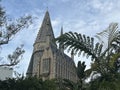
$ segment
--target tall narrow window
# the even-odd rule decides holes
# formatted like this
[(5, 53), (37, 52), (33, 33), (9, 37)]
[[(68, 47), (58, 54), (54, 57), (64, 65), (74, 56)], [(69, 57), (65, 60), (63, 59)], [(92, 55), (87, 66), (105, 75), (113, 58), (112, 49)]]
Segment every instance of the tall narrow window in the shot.
[(42, 72), (45, 73), (49, 73), (50, 71), (50, 58), (45, 58), (47, 59), (43, 59), (42, 68)]

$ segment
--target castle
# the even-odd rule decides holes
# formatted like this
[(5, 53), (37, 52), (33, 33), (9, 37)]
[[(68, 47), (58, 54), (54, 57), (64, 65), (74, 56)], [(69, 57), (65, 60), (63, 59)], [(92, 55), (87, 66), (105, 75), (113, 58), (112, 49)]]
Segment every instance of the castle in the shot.
[[(27, 76), (35, 76), (40, 77), (45, 80), (48, 79), (59, 78), (63, 78), (68, 79), (75, 82), (76, 81), (77, 81), (76, 67), (73, 59), (73, 55), (70, 56), (72, 57), (67, 56), (64, 52), (64, 47), (61, 43), (59, 46), (59, 48), (57, 48), (57, 44), (55, 43), (55, 39), (52, 27), (50, 18), (49, 13), (50, 12), (46, 11), (41, 27), (38, 33), (37, 37), (33, 46), (34, 46), (33, 52), (31, 58), (27, 72)], [(63, 30), (61, 28), (61, 34), (63, 34)]]

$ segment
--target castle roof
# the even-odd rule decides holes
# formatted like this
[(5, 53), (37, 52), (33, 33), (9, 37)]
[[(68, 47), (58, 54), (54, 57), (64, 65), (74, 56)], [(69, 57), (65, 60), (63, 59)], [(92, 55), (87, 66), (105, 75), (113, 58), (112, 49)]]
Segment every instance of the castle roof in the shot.
[[(59, 57), (63, 57), (61, 58), (67, 61), (65, 62), (73, 63), (74, 65), (74, 61), (71, 59), (73, 58), (71, 58), (59, 49), (58, 49), (56, 44), (54, 40), (55, 39), (52, 27), (50, 18), (49, 13), (50, 12), (46, 11), (42, 24), (37, 36), (36, 40), (35, 41), (35, 45), (37, 43), (42, 44), (40, 43), (45, 42), (45, 44), (49, 41), (49, 48), (51, 48), (52, 53), (58, 57), (57, 60)], [(39, 47), (39, 49), (35, 51), (32, 55), (29, 65), (27, 72), (28, 75), (29, 73), (29, 76), (32, 75), (33, 71), (33, 68), (35, 68), (39, 62), (39, 61), (43, 55), (44, 53), (44, 49), (45, 51), (46, 47), (43, 48), (43, 51), (41, 47)], [(61, 28), (61, 36), (63, 33), (63, 28)], [(48, 39), (49, 37), (49, 40)]]
[(51, 37), (50, 38), (50, 40), (54, 40), (56, 38), (54, 36), (52, 27), (50, 18), (49, 13), (50, 12), (46, 11), (42, 24), (37, 36), (35, 43), (39, 43), (37, 42), (41, 43), (39, 42), (45, 42), (47, 40), (47, 36)]

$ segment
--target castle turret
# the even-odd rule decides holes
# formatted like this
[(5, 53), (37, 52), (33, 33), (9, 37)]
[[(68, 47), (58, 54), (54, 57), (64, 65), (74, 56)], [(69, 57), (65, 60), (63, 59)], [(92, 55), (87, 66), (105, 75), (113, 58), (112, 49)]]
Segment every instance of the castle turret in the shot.
[(35, 48), (39, 48), (40, 49), (39, 47), (41, 46), (42, 48), (46, 46), (43, 44), (51, 44), (56, 47), (57, 47), (55, 42), (54, 41), (55, 37), (54, 36), (52, 27), (50, 18), (49, 13), (50, 12), (46, 11), (45, 16), (43, 20), (42, 24), (37, 36), (36, 40), (34, 44), (34, 46), (35, 51), (37, 50)]
[(54, 38), (53, 30), (52, 27), (50, 18), (49, 13), (50, 12), (46, 11), (45, 16), (43, 20), (42, 24), (37, 36), (35, 43), (46, 42), (46, 36), (50, 36), (50, 39), (53, 40)]
[[(60, 51), (63, 53), (64, 53), (64, 47), (63, 43), (60, 43), (59, 46)], [(63, 27), (61, 27), (61, 32), (60, 36), (64, 35), (63, 34)]]
[(57, 46), (54, 40), (56, 38), (54, 36), (52, 27), (50, 18), (49, 13), (50, 12), (46, 11), (42, 24), (37, 36), (36, 40), (35, 40), (33, 53), (31, 58), (29, 66), (27, 72), (28, 76), (29, 76), (33, 75), (31, 76), (38, 74), (38, 68), (40, 61), (41, 58), (45, 50), (49, 48), (50, 47), (55, 47), (56, 49)]
[[(36, 76), (43, 79), (44, 80), (49, 79), (60, 78), (64, 79), (68, 79), (75, 82), (77, 81), (76, 67), (74, 62), (73, 59), (64, 53), (64, 47), (63, 43), (59, 44), (59, 49), (57, 48), (57, 44), (56, 44), (54, 39), (55, 39), (52, 27), (50, 18), (49, 13), (50, 12), (46, 11), (41, 27), (36, 38), (35, 42), (33, 46), (33, 51), (29, 65), (27, 72), (27, 76), (29, 77), (30, 76)], [(63, 28), (61, 28), (61, 36), (63, 33)]]

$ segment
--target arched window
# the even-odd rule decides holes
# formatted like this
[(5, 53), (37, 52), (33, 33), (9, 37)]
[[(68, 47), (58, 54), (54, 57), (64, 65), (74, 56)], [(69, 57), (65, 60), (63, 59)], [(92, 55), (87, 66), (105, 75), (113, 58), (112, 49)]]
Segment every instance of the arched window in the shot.
[(42, 66), (42, 72), (45, 73), (49, 73), (50, 71), (50, 58), (45, 58), (47, 59), (43, 59)]

